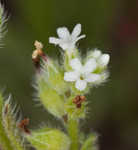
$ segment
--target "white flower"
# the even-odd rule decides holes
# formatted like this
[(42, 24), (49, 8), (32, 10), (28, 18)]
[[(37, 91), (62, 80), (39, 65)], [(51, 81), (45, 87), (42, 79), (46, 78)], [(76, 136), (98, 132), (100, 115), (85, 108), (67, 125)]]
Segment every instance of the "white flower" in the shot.
[(86, 65), (82, 65), (79, 59), (77, 58), (70, 60), (70, 66), (72, 67), (73, 71), (69, 72), (65, 72), (64, 76), (64, 80), (70, 82), (76, 82), (75, 85), (76, 88), (81, 91), (85, 89), (87, 85), (87, 83), (95, 83), (100, 81), (101, 79), (101, 75), (99, 74), (91, 73), (96, 69), (97, 65), (97, 64), (94, 58), (89, 59), (85, 64)]
[(75, 45), (77, 41), (83, 38), (85, 38), (85, 35), (83, 35), (79, 36), (81, 32), (81, 24), (77, 24), (74, 28), (71, 34), (68, 29), (66, 27), (62, 27), (57, 29), (57, 33), (59, 37), (60, 38), (50, 37), (49, 39), (49, 43), (56, 44), (54, 45), (58, 45), (64, 50), (71, 50), (75, 48)]
[(110, 58), (109, 54), (102, 54), (101, 51), (96, 49), (92, 54), (92, 57), (96, 59), (97, 59), (98, 64), (102, 67), (104, 67), (108, 65)]

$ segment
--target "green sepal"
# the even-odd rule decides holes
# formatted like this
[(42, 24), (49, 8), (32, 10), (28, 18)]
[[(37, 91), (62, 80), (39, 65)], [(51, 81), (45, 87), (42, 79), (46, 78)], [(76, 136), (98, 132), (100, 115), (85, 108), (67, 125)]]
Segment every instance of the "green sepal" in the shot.
[(70, 144), (70, 140), (67, 135), (59, 130), (55, 129), (48, 128), (44, 128), (42, 129), (41, 129), (37, 131), (33, 131), (32, 134), (27, 136), (28, 141), (30, 142), (33, 147), (39, 150), (69, 150)]
[(57, 91), (56, 91), (50, 87), (49, 86), (43, 77), (40, 77), (38, 81), (38, 97), (39, 97), (41, 102), (43, 105), (48, 111), (50, 113), (56, 117), (61, 118), (62, 118), (62, 115), (63, 117), (65, 113), (64, 108), (64, 98), (63, 96), (58, 94)]
[(60, 94), (62, 94), (66, 92), (68, 88), (68, 86), (66, 82), (64, 80), (64, 71), (62, 65), (59, 65), (58, 62), (54, 61), (53, 61), (50, 59), (48, 59), (48, 62), (44, 62), (44, 64), (42, 66), (42, 71), (41, 75), (45, 78), (46, 81), (49, 86)]

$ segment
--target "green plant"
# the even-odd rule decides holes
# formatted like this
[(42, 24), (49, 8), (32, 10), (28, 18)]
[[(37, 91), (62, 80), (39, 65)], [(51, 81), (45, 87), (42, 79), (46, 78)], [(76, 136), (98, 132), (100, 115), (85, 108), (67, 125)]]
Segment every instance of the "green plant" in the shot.
[[(76, 47), (76, 42), (81, 39), (85, 37), (85, 35), (79, 36), (81, 32), (81, 25), (77, 24), (74, 29), (72, 33), (70, 34), (67, 28), (63, 27), (57, 29), (57, 31), (59, 38), (50, 37), (48, 42), (58, 45), (62, 48), (62, 59), (60, 62), (48, 57), (43, 51), (43, 46), (41, 42), (35, 41), (36, 50), (33, 52), (32, 57), (33, 62), (36, 68), (35, 86), (37, 93), (37, 95), (44, 108), (55, 117), (59, 119), (63, 123), (64, 127), (64, 131), (54, 128), (50, 128), (46, 126), (41, 128), (37, 130), (31, 131), (27, 128), (29, 121), (28, 119), (21, 120), (17, 120), (16, 113), (11, 103), (11, 99), (4, 101), (1, 93), (0, 98), (0, 147), (4, 150), (24, 150), (28, 148), (26, 143), (30, 143), (31, 146), (38, 150), (97, 150), (95, 143), (97, 136), (91, 133), (91, 134), (87, 136), (80, 130), (79, 125), (80, 121), (84, 120), (88, 114), (88, 101), (85, 95), (90, 92), (90, 89), (106, 81), (108, 75), (107, 66), (110, 58), (108, 54), (102, 54), (100, 50), (95, 49), (88, 52), (85, 58), (81, 56), (80, 50)], [(3, 26), (5, 21), (3, 8), (1, 7), (0, 16), (1, 14), (1, 30)], [(2, 38), (3, 33), (4, 32), (0, 32)]]

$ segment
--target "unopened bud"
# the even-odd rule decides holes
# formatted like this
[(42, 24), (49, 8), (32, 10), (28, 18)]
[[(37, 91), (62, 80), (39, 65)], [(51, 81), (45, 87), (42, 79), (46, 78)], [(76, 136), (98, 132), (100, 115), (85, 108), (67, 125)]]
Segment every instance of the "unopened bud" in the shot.
[(109, 54), (104, 54), (100, 57), (99, 62), (103, 67), (104, 67), (108, 65), (110, 58)]

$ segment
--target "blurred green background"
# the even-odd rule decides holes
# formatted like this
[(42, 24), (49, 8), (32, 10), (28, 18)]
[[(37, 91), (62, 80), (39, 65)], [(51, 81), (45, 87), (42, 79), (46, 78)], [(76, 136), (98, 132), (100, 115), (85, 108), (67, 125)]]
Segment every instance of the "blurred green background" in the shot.
[(35, 99), (35, 91), (32, 86), (35, 71), (31, 59), (31, 55), (34, 48), (33, 44), (35, 40), (39, 40), (43, 42), (45, 46), (45, 52), (50, 56), (55, 58), (60, 55), (58, 49), (48, 43), (48, 36), (56, 36), (56, 28), (62, 26), (67, 26), (71, 31), (75, 24), (80, 23), (82, 24), (83, 33), (87, 34), (87, 38), (81, 41), (79, 47), (84, 53), (91, 48), (98, 48), (111, 55), (111, 60), (109, 69), (110, 71), (110, 77), (107, 83), (103, 86), (93, 89), (88, 97), (91, 102), (90, 105), (91, 111), (85, 123), (82, 120), (82, 130), (87, 133), (93, 131), (98, 133), (99, 135), (100, 150), (138, 150), (138, 1), (136, 0), (67, 0), (3, 0), (2, 3), (4, 3), (11, 17), (8, 23), (8, 32), (4, 40), (5, 44), (4, 48), (0, 48), (0, 86), (6, 96), (11, 92), (13, 98), (20, 106), (24, 118), (25, 117), (29, 117), (31, 121), (29, 126), (32, 128), (37, 128), (44, 124), (49, 124), (56, 121), (43, 109), (43, 107), (38, 105), (38, 102), (32, 101)]

